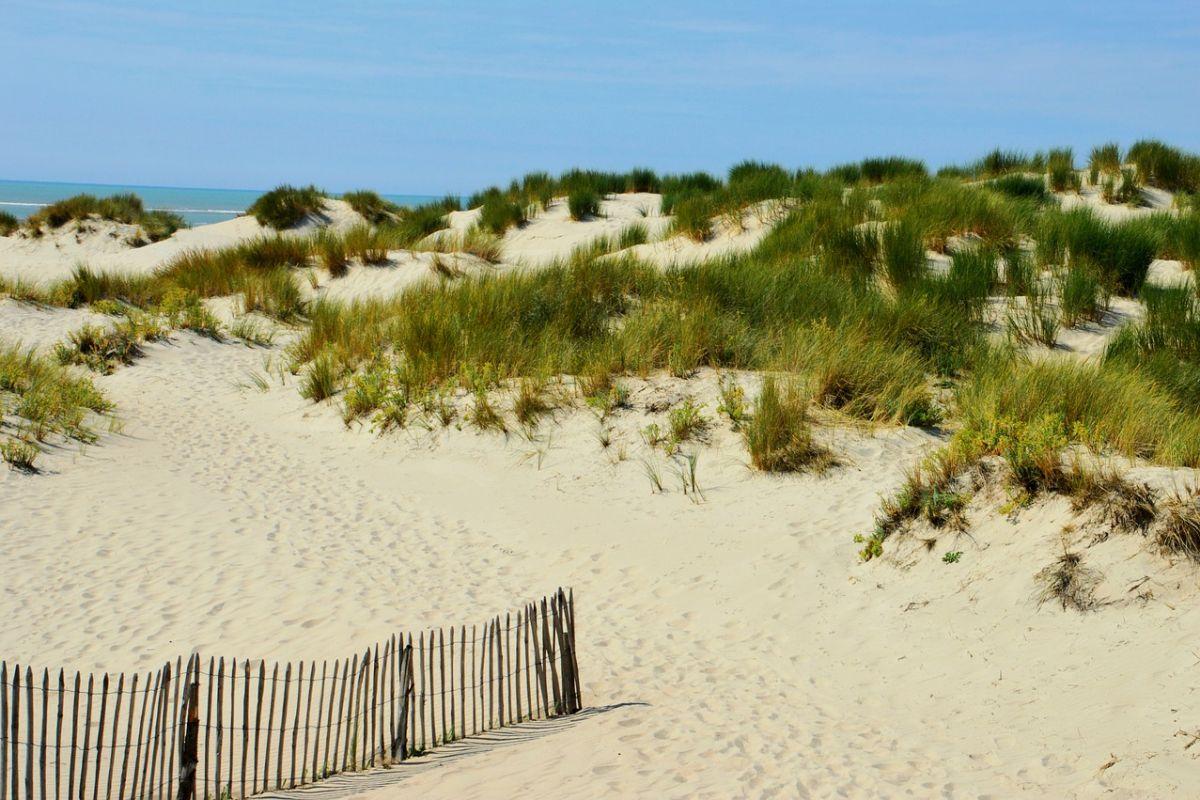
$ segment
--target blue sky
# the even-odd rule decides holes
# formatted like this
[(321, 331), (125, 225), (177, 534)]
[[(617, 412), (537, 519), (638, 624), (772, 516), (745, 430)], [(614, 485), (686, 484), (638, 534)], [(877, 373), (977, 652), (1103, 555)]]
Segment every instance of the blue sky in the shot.
[(333, 191), (364, 186), (399, 193), (466, 192), (535, 169), (653, 167), (660, 170), (723, 169), (744, 157), (821, 167), (870, 155), (912, 154), (935, 165), (974, 158), (995, 145), (1027, 149), (1071, 144), (1078, 153), (1101, 141), (1155, 136), (1192, 150), (1200, 149), (1200, 2), (1186, 2), (648, 2), (306, 2), (0, 2), (0, 74), (6, 75), (0, 178), (264, 189), (284, 181), (317, 183)]

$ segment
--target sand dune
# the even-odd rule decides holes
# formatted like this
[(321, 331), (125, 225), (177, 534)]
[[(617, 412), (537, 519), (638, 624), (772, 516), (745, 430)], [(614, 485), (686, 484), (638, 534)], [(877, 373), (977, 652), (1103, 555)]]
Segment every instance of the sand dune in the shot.
[[(7, 619), (0, 646), (10, 660), (111, 670), (147, 667), (179, 652), (306, 659), (337, 654), (399, 628), (476, 619), (561, 583), (576, 587), (587, 703), (602, 710), (513, 748), (492, 748), (428, 771), (393, 770), (405, 789), (424, 797), (765, 796), (1183, 796), (1195, 766), (1174, 732), (1195, 723), (1186, 713), (1197, 624), (1176, 602), (1194, 602), (1194, 571), (1181, 565), (1168, 570), (1131, 538), (1116, 539), (1088, 557), (1109, 576), (1101, 594), (1113, 603), (1086, 617), (1035, 604), (1033, 574), (1060, 551), (1059, 530), (1072, 516), (1061, 501), (1023, 511), (1012, 521), (980, 507), (972, 536), (941, 538), (932, 550), (902, 547), (889, 563), (858, 564), (852, 535), (868, 529), (878, 498), (897, 487), (902, 469), (937, 440), (916, 430), (821, 430), (847, 463), (826, 477), (770, 478), (749, 471), (736, 436), (722, 423), (699, 453), (704, 503), (694, 504), (679, 491), (664, 460), (668, 492), (652, 494), (639, 459), (648, 454), (637, 435), (652, 400), (691, 392), (714, 413), (715, 379), (630, 381), (633, 410), (618, 416), (611, 448), (599, 447), (590, 411), (563, 412), (533, 440), (451, 430), (377, 438), (365, 430), (346, 430), (330, 407), (307, 405), (290, 385), (259, 392), (246, 376), (262, 369), (266, 352), (180, 334), (101, 383), (121, 408), (125, 429), (95, 447), (52, 451), (37, 479), (0, 471), (0, 610)], [(1148, 598), (1125, 591), (1142, 574), (1152, 576)], [(940, 562), (950, 548), (965, 552), (959, 565)]]
[[(83, 263), (98, 271), (139, 274), (151, 273), (184, 251), (196, 249), (206, 250), (227, 247), (261, 235), (273, 235), (275, 231), (259, 224), (252, 216), (240, 216), (231, 220), (180, 230), (167, 239), (139, 247), (131, 247), (126, 241), (137, 227), (93, 219), (86, 224), (87, 233), (79, 234), (72, 223), (36, 239), (18, 235), (0, 237), (0, 278), (23, 281), (36, 285), (44, 285), (69, 276), (77, 264)], [(340, 230), (362, 222), (362, 218), (341, 200), (326, 199), (323, 218), (309, 218), (284, 236), (308, 235), (315, 227), (329, 225)]]

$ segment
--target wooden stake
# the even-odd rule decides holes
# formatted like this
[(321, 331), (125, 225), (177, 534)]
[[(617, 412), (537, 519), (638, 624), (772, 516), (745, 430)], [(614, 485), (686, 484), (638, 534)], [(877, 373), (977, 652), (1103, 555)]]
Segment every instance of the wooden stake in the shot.
[[(304, 740), (303, 755), (300, 764), (300, 783), (304, 785), (308, 763), (311, 717), (311, 705), (314, 687), (315, 671), (315, 659), (310, 665), (304, 727)], [(317, 724), (319, 729), (320, 721), (319, 716)], [(292, 787), (296, 785), (293, 779)], [(295, 767), (293, 762), (293, 776)]]
[[(129, 709), (122, 760), (120, 780), (117, 799), (122, 800), (126, 797), (125, 792), (128, 771), (130, 748), (133, 736), (133, 724), (136, 710), (137, 687), (139, 675), (135, 672), (132, 677), (129, 699)], [(61, 674), (60, 674), (60, 691), (62, 687)], [(61, 719), (61, 706), (60, 708), (60, 721)]]
[[(213, 779), (212, 785), (214, 797), (219, 797), (221, 793), (222, 775), (223, 734), (224, 686), (225, 664), (224, 658), (220, 657), (215, 675), (216, 691), (216, 726), (215, 745), (213, 749), (214, 758)], [(212, 676), (210, 659), (210, 665), (209, 698), (211, 699)], [(210, 723), (207, 715), (205, 724), (206, 736)], [(209, 785), (207, 773), (205, 779), (205, 788), (207, 792)], [(231, 706), (233, 698), (231, 691)], [(212, 707), (210, 703), (209, 708), (210, 713)]]
[(279, 664), (274, 663), (271, 681), (270, 698), (268, 708), (268, 719), (266, 729), (266, 739), (264, 757), (262, 764), (262, 779), (264, 791), (269, 789), (269, 770), (271, 758), (271, 742), (272, 744), (276, 693), (278, 682)]

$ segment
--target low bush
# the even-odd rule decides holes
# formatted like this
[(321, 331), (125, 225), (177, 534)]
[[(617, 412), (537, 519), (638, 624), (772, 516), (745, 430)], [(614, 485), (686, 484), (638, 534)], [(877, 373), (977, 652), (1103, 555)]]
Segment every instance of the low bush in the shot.
[(761, 471), (778, 472), (825, 471), (836, 463), (831, 451), (814, 441), (807, 413), (807, 401), (803, 393), (791, 385), (780, 387), (774, 378), (767, 377), (764, 382), (749, 418), (741, 424), (741, 431), (753, 466)]
[(321, 213), (326, 195), (323, 191), (312, 185), (305, 187), (297, 187), (285, 184), (261, 195), (247, 210), (261, 225), (283, 230), (294, 227), (310, 215), (317, 215)]
[(589, 188), (582, 188), (574, 191), (568, 196), (568, 208), (571, 219), (578, 221), (593, 218), (599, 214), (600, 206), (600, 195)]

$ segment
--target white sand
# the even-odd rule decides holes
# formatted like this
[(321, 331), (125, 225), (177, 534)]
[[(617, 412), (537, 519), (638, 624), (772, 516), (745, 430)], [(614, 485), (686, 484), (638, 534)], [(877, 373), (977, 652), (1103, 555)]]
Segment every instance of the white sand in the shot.
[[(602, 450), (590, 412), (564, 412), (534, 440), (468, 432), (404, 433), (383, 439), (343, 427), (331, 407), (307, 405), (290, 385), (259, 393), (246, 376), (262, 369), (266, 351), (181, 334), (100, 383), (119, 405), (126, 427), (90, 448), (66, 447), (45, 456), (42, 476), (0, 471), (0, 651), (11, 661), (115, 670), (148, 667), (180, 652), (307, 659), (341, 654), (398, 629), (477, 619), (562, 584), (576, 587), (586, 703), (600, 710), (514, 746), (491, 745), (428, 770), (399, 768), (360, 781), (382, 799), (398, 789), (419, 797), (1044, 796), (1186, 797), (1200, 788), (1194, 760), (1175, 731), (1197, 726), (1188, 702), (1195, 683), (1195, 572), (1183, 565), (1170, 568), (1125, 536), (1088, 550), (1089, 561), (1110, 576), (1101, 593), (1114, 603), (1088, 616), (1035, 605), (1033, 575), (1059, 553), (1058, 531), (1071, 515), (1060, 502), (1022, 512), (1015, 523), (980, 509), (972, 537), (942, 536), (931, 552), (895, 547), (916, 565), (858, 564), (852, 534), (868, 531), (879, 498), (934, 439), (914, 430), (822, 431), (848, 464), (825, 477), (774, 478), (751, 473), (737, 438), (722, 423), (699, 453), (703, 504), (688, 501), (659, 457), (669, 492), (652, 495), (640, 461), (646, 402), (692, 391), (713, 415), (714, 380), (631, 382), (636, 410), (619, 413), (612, 447)], [(1140, 601), (1125, 588), (1145, 573), (1155, 596)], [(948, 549), (965, 551), (959, 565), (939, 561)]]

